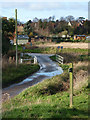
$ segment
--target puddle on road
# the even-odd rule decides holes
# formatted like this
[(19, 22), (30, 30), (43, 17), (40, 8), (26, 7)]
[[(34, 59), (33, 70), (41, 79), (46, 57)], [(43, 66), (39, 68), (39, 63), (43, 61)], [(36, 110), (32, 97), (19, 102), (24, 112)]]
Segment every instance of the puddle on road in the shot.
[(33, 80), (29, 78), (28, 78), (27, 78), (22, 81), (24, 82), (28, 82)]
[(38, 77), (42, 76), (46, 76), (44, 77), (47, 78), (47, 79), (57, 75), (59, 75), (63, 73), (63, 71), (61, 67), (56, 67), (58, 68), (54, 71), (50, 72), (46, 72), (41, 70), (33, 75), (25, 79), (21, 82), (20, 81), (19, 85), (33, 80)]
[(40, 62), (40, 58), (37, 60), (39, 61), (40, 69), (39, 71), (31, 76), (29, 76), (29, 77), (25, 79), (21, 82), (18, 84), (22, 84), (27, 82), (32, 81), (37, 78), (41, 76), (44, 76), (44, 79), (47, 79), (52, 77), (58, 75), (62, 74), (63, 72), (62, 68), (57, 65), (54, 61), (52, 63), (52, 59), (51, 61), (48, 57), (47, 59), (49, 59), (48, 61), (50, 62), (46, 63), (46, 60), (44, 64), (41, 60), (41, 64)]
[(63, 73), (63, 70), (60, 68), (58, 68), (58, 70), (51, 72), (46, 72), (36, 73), (39, 75), (43, 75), (52, 77)]

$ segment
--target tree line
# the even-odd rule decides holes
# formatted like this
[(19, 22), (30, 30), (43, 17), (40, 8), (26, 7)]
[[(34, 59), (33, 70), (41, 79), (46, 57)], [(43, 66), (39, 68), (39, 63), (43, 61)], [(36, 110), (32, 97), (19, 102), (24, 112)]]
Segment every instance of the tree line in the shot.
[(48, 19), (39, 19), (35, 17), (32, 22), (31, 20), (30, 20), (25, 23), (24, 28), (25, 33), (29, 35), (29, 36), (38, 35), (42, 35), (46, 36), (55, 35), (61, 36), (63, 34), (67, 34), (71, 36), (76, 35), (74, 34), (86, 35), (90, 34), (90, 22), (89, 20), (85, 20), (85, 18), (84, 17), (80, 17), (76, 19), (72, 16), (68, 16), (64, 18), (65, 17), (61, 17), (60, 20), (55, 20), (55, 16), (51, 16), (53, 17), (49, 17)]
[[(84, 17), (80, 17), (77, 19), (76, 19), (72, 16), (62, 17), (58, 20), (55, 20), (55, 16), (53, 16), (48, 18), (43, 19), (39, 19), (35, 17), (32, 22), (31, 20), (30, 20), (25, 23), (24, 23), (24, 33), (22, 34), (26, 34), (30, 37), (29, 38), (36, 36), (44, 36), (48, 37), (58, 35), (56, 36), (60, 37), (64, 34), (65, 35), (69, 34), (67, 35), (73, 36), (75, 34), (85, 35), (89, 35), (90, 33), (90, 22), (89, 20), (85, 20), (85, 18)], [(7, 53), (11, 46), (10, 43), (10, 36), (13, 36), (13, 33), (15, 33), (15, 19), (11, 18), (7, 19), (9, 20), (1, 18), (2, 20), (2, 53), (5, 54)], [(19, 25), (23, 24), (19, 21), (18, 20), (18, 25)]]
[(10, 41), (9, 37), (13, 36), (13, 34), (15, 31), (15, 20), (13, 18), (9, 18), (9, 20), (2, 18), (1, 17), (2, 21), (2, 53), (3, 55), (7, 53), (10, 48), (11, 48)]

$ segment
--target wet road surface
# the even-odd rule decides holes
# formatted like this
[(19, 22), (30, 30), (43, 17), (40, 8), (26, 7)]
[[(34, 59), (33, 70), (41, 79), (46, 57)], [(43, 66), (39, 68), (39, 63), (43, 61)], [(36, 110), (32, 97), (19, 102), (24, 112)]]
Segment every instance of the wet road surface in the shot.
[(40, 66), (40, 70), (32, 75), (33, 76), (30, 76), (25, 79), (21, 82), (16, 84), (14, 84), (8, 87), (3, 89), (2, 92), (2, 98), (4, 98), (7, 93), (9, 96), (9, 97), (13, 97), (20, 93), (21, 92), (25, 89), (40, 82), (45, 79), (51, 78), (52, 77), (63, 73), (63, 72), (62, 68), (58, 66), (58, 64), (54, 62), (51, 60), (50, 60), (49, 56), (50, 56), (52, 55), (44, 54), (30, 53), (26, 53), (31, 56), (36, 56), (39, 64)]

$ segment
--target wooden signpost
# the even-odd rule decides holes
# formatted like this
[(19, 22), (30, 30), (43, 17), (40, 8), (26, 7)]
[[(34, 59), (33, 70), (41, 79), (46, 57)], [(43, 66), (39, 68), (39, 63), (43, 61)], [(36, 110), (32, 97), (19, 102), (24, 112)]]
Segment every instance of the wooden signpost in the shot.
[(70, 63), (69, 70), (70, 83), (70, 108), (72, 108), (73, 104), (73, 63)]

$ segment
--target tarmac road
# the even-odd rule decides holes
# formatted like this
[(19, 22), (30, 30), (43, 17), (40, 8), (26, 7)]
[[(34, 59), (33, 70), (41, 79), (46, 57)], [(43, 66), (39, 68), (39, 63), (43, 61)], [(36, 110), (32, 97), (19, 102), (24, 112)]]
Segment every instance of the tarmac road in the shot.
[(11, 98), (15, 96), (21, 92), (25, 89), (38, 83), (41, 82), (41, 81), (52, 77), (63, 73), (63, 72), (62, 68), (58, 66), (58, 64), (54, 62), (51, 60), (50, 60), (49, 56), (51, 56), (51, 53), (50, 55), (46, 54), (29, 53), (28, 53), (25, 53), (31, 56), (32, 54), (32, 56), (36, 56), (39, 64), (40, 64), (40, 70), (32, 75), (33, 76), (30, 76), (25, 79), (21, 82), (16, 84), (14, 84), (8, 87), (3, 89), (2, 92), (2, 97), (3, 101), (7, 99), (8, 97)]

